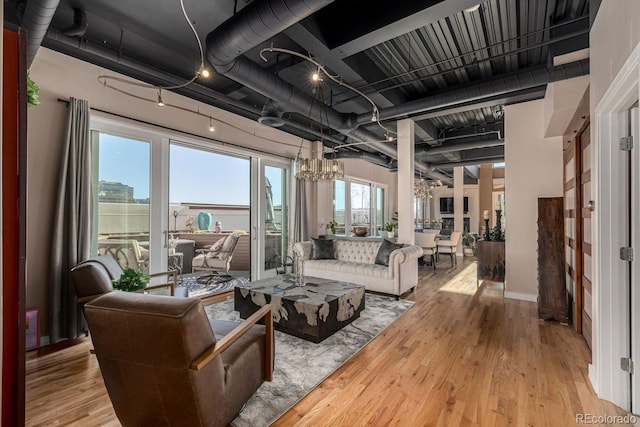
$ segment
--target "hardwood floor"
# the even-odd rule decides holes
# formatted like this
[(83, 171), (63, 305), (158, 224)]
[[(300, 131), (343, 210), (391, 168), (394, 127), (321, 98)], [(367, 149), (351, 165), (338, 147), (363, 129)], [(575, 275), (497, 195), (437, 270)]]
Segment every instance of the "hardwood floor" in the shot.
[[(624, 411), (612, 404), (598, 399), (588, 383), (587, 370), (590, 354), (584, 340), (568, 326), (538, 320), (536, 304), (502, 298), (502, 288), (483, 284), (475, 295), (467, 295), (475, 286), (475, 263), (465, 259), (452, 269), (446, 261), (440, 262), (435, 273), (430, 267), (420, 267), (421, 281), (415, 292), (406, 296), (417, 303), (380, 335), (278, 420), (273, 425), (351, 426), (358, 425), (441, 426), (470, 425), (567, 426), (576, 424), (575, 414), (624, 415)], [(27, 425), (118, 425), (103, 384), (95, 357), (89, 354), (89, 342), (27, 361)]]

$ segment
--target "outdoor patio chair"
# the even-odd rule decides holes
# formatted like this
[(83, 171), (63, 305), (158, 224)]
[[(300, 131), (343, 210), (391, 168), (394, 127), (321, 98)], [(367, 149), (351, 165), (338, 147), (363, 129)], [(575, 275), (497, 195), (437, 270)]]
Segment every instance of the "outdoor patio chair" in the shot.
[(114, 258), (118, 263), (122, 269), (129, 268), (139, 269), (146, 272), (148, 269), (149, 257), (148, 250), (142, 247), (136, 239), (109, 239), (107, 240), (98, 241), (98, 255), (108, 255)]
[(229, 271), (234, 251), (235, 251), (240, 235), (236, 233), (233, 233), (216, 242), (209, 249), (199, 249), (195, 251), (199, 254), (192, 259), (192, 266), (194, 271), (224, 271), (225, 275)]

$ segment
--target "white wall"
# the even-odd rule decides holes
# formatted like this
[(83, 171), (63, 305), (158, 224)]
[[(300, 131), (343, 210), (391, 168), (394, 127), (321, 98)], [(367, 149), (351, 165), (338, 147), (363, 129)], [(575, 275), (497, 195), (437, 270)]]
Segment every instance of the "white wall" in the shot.
[(562, 137), (544, 138), (544, 100), (539, 100), (505, 107), (505, 206), (508, 213), (508, 229), (506, 233), (506, 271), (505, 296), (515, 298), (535, 301), (538, 295), (537, 272), (537, 197), (555, 197), (563, 195), (563, 168)]
[[(594, 118), (595, 108), (629, 56), (631, 52), (640, 41), (640, 1), (634, 0), (606, 0), (602, 2), (590, 33), (590, 74), (591, 78), (590, 89), (591, 117)], [(594, 137), (594, 126), (592, 126), (592, 142)]]

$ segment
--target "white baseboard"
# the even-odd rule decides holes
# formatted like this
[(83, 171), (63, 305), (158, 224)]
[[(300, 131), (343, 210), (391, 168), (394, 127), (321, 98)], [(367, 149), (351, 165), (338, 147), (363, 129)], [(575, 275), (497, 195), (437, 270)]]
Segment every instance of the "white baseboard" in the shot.
[(533, 294), (517, 293), (518, 292), (505, 291), (504, 293), (504, 297), (512, 299), (522, 300), (526, 301), (535, 302), (537, 303), (537, 295)]
[(599, 397), (599, 390), (598, 377), (597, 372), (594, 365), (589, 363), (588, 368), (588, 376), (592, 386), (597, 396), (598, 395)]

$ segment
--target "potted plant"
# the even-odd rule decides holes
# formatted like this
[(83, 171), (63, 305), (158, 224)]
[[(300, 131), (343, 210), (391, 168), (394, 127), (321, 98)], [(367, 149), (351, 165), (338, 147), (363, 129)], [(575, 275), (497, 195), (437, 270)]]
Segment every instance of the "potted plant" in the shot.
[(462, 240), (464, 247), (464, 252), (465, 256), (472, 256), (477, 254), (477, 241), (478, 237), (476, 233), (469, 233), (465, 232), (463, 236)]
[(332, 220), (324, 224), (326, 230), (330, 230), (330, 234), (335, 235), (337, 230), (338, 224), (338, 222), (334, 220)]
[(112, 282), (114, 289), (124, 291), (131, 292), (146, 288), (150, 280), (150, 276), (145, 274), (139, 269), (125, 268), (120, 278), (112, 280)]
[(397, 225), (398, 224), (389, 222), (384, 225), (384, 229), (387, 233), (388, 238), (393, 238), (394, 236), (394, 231), (397, 227)]

